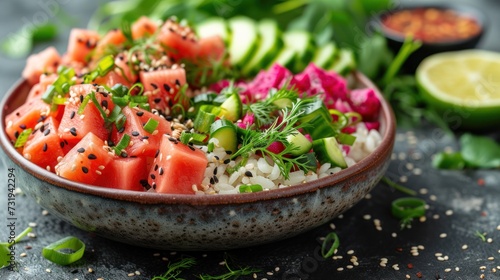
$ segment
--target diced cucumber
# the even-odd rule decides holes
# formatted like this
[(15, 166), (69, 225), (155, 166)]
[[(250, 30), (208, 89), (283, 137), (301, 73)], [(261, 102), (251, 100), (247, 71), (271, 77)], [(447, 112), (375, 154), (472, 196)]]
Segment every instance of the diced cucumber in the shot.
[(341, 149), (335, 137), (329, 137), (327, 138), (317, 139), (313, 141), (313, 149), (318, 159), (322, 164), (327, 163), (331, 163), (333, 167), (347, 168), (347, 164), (344, 157)]
[(332, 66), (329, 70), (332, 70), (341, 75), (345, 75), (347, 74), (356, 68), (356, 62), (353, 51), (349, 49), (341, 49), (339, 53), (339, 56)]
[(339, 50), (335, 43), (334, 42), (330, 42), (318, 48), (312, 61), (315, 65), (321, 68), (326, 69), (330, 68), (339, 55)]
[(227, 43), (231, 42), (228, 40), (231, 38), (230, 34), (230, 30), (228, 25), (225, 19), (218, 17), (213, 17), (208, 19), (197, 25), (197, 35), (201, 38), (209, 37), (215, 35), (219, 35)]
[(195, 130), (202, 133), (208, 133), (210, 130), (211, 124), (215, 121), (216, 117), (216, 115), (210, 112), (203, 110), (198, 110), (195, 120), (193, 124)]
[(235, 126), (231, 121), (224, 119), (219, 119), (212, 124), (210, 128), (210, 138), (214, 138), (218, 140), (218, 145), (223, 148), (227, 151), (231, 151), (232, 153), (236, 152), (238, 142), (237, 139), (237, 130)]
[(284, 48), (278, 55), (275, 59), (272, 64), (276, 63), (288, 69), (292, 69), (294, 67), (297, 55), (294, 50), (286, 48)]
[(231, 38), (229, 46), (230, 61), (232, 65), (242, 68), (248, 63), (252, 56), (259, 47), (260, 45), (260, 38), (255, 21), (247, 17), (243, 16), (238, 16), (231, 18), (228, 22), (231, 34)]
[(328, 110), (324, 104), (322, 100), (318, 99), (305, 106), (304, 112), (299, 119), (300, 123), (306, 124), (303, 129), (313, 138), (311, 139), (317, 139), (335, 136), (338, 134), (337, 130), (332, 123), (333, 120)]
[(294, 67), (290, 69), (294, 72), (301, 72), (313, 58), (316, 48), (312, 35), (308, 32), (300, 30), (292, 30), (284, 33), (283, 35), (285, 43), (286, 48), (293, 50), (296, 54)]
[(260, 34), (261, 42), (260, 46), (249, 62), (245, 66), (242, 71), (245, 76), (254, 75), (258, 73), (261, 69), (265, 69), (269, 67), (273, 60), (279, 53), (283, 49), (284, 43), (281, 32), (275, 20), (270, 19), (264, 19), (259, 22), (257, 26), (258, 32)]
[(312, 146), (312, 144), (303, 134), (296, 130), (291, 134), (286, 137), (287, 141), (295, 147), (290, 153), (290, 154), (294, 156), (298, 156), (307, 153), (311, 150)]
[(230, 94), (226, 100), (220, 105), (221, 111), (219, 115), (219, 117), (220, 117), (224, 118), (233, 122), (235, 122), (241, 118), (242, 116), (242, 109), (243, 107), (241, 99), (238, 93), (239, 92), (235, 92), (231, 94)]

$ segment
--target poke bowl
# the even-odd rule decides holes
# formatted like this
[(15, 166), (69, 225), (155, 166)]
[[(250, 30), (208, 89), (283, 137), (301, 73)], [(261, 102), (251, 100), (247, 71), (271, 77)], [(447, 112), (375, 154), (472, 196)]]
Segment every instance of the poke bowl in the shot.
[[(35, 159), (55, 146), (47, 143), (41, 145), (37, 153), (20, 152), (20, 147), (13, 145), (13, 137), (9, 130), (11, 123), (7, 119), (18, 111), (33, 93), (33, 83), (27, 78), (20, 79), (5, 95), (1, 103), (2, 128), (0, 134), (0, 144), (4, 153), (3, 158), (7, 167), (15, 167), (16, 180), (23, 192), (52, 214), (79, 228), (109, 239), (137, 246), (173, 250), (221, 250), (253, 246), (289, 238), (324, 224), (352, 207), (374, 188), (387, 170), (394, 144), (395, 128), (395, 118), (389, 105), (372, 82), (360, 72), (353, 71), (346, 80), (353, 91), (369, 88), (371, 93), (379, 102), (379, 110), (373, 122), (377, 124), (378, 145), (371, 144), (370, 152), (360, 158), (332, 171), (329, 164), (318, 167), (324, 174), (302, 171), (296, 166), (290, 166), (289, 172), (302, 174), (301, 180), (293, 183), (266, 188), (264, 184), (245, 184), (260, 173), (247, 165), (261, 165), (257, 162), (243, 164), (246, 169), (242, 171), (240, 185), (228, 191), (218, 186), (219, 181), (215, 177), (220, 169), (215, 163), (229, 163), (233, 159), (220, 160), (215, 156), (209, 157), (205, 146), (180, 143), (179, 138), (169, 134), (162, 135), (168, 145), (184, 145), (187, 152), (180, 155), (180, 164), (184, 167), (174, 172), (159, 168), (158, 153), (148, 162), (143, 162), (150, 170), (145, 180), (141, 180), (144, 190), (140, 191), (120, 186), (104, 186), (64, 177), (62, 169), (77, 170), (83, 174), (90, 174), (89, 167), (64, 164), (68, 154), (84, 154), (88, 160), (96, 160), (101, 154), (86, 154), (79, 141), (63, 156), (57, 157), (57, 164), (53, 166), (36, 164)], [(203, 183), (191, 187), (193, 162), (198, 160), (186, 155), (192, 150), (199, 154), (202, 150), (208, 155), (203, 164)], [(99, 184), (122, 182), (133, 168), (123, 165), (115, 171), (117, 179), (106, 172)], [(112, 150), (105, 150), (114, 158), (122, 157), (132, 159), (138, 157), (123, 155), (125, 150), (130, 154), (133, 143), (128, 141), (117, 154)], [(50, 135), (50, 125), (40, 125), (25, 136), (32, 140), (35, 134)], [(93, 91), (91, 98), (80, 98), (79, 102), (98, 105)], [(222, 150), (226, 156), (237, 154), (242, 148), (241, 142), (235, 151), (229, 152), (225, 146)], [(92, 176), (102, 175), (107, 169), (99, 165)], [(182, 193), (176, 187), (188, 181), (187, 193)], [(77, 134), (74, 129), (63, 129), (71, 137)], [(80, 112), (88, 108), (80, 104), (75, 107)], [(338, 150), (345, 155), (350, 149)], [(69, 143), (61, 140), (61, 148)], [(165, 177), (164, 181), (156, 180), (161, 175)], [(89, 144), (86, 152), (96, 144)], [(314, 149), (309, 145), (305, 152)], [(265, 165), (270, 171), (275, 167)], [(69, 118), (73, 119), (77, 114), (73, 113)], [(222, 145), (215, 140), (215, 146)], [(16, 139), (22, 138), (17, 132)], [(168, 154), (173, 157), (177, 154)]]

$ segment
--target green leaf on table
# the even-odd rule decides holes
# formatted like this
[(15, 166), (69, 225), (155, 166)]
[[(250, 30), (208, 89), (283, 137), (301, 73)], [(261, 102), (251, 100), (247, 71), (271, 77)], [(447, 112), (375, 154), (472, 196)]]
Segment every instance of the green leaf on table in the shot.
[(476, 136), (468, 133), (460, 136), (461, 153), (464, 160), (471, 166), (479, 168), (496, 168), (500, 167), (500, 145), (491, 138), (484, 136)]
[(14, 33), (12, 33), (0, 43), (0, 49), (5, 55), (16, 58), (23, 57), (29, 54), (33, 48), (34, 44), (45, 41), (52, 40), (57, 36), (58, 30), (56, 25), (51, 23), (41, 25), (33, 26), (26, 25)]
[(466, 165), (466, 163), (462, 156), (463, 155), (459, 152), (450, 153), (442, 152), (443, 153), (436, 154), (432, 162), (433, 167), (438, 169), (459, 170), (463, 169)]

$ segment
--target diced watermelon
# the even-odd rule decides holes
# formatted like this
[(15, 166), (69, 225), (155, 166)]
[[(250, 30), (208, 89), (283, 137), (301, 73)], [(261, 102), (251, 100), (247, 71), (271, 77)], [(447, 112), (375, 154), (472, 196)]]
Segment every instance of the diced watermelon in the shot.
[(133, 23), (131, 27), (132, 37), (135, 40), (141, 38), (148, 37), (154, 34), (157, 30), (158, 26), (156, 22), (145, 16), (141, 16), (138, 20)]
[[(145, 72), (140, 72), (140, 80), (143, 84), (145, 93), (143, 94), (149, 96), (149, 103), (152, 109), (156, 109), (170, 115), (170, 110), (174, 104), (178, 103), (181, 101), (179, 93), (179, 89), (186, 83), (186, 71), (182, 68), (171, 69), (163, 69)], [(185, 109), (188, 105), (189, 101), (187, 100), (182, 104)]]
[(31, 134), (24, 146), (23, 155), (26, 158), (37, 165), (50, 171), (54, 171), (55, 166), (58, 162), (56, 158), (61, 157), (65, 154), (63, 149), (65, 145), (64, 141), (61, 141), (57, 133), (58, 121), (51, 116), (44, 121), (42, 125)]
[(129, 83), (133, 84), (137, 81), (138, 77), (137, 73), (131, 69), (129, 63), (127, 55), (123, 53), (119, 53), (116, 57), (114, 62), (116, 66), (115, 71), (116, 72), (121, 74), (127, 79)]
[(106, 167), (102, 172), (102, 176), (98, 177), (94, 184), (100, 186), (104, 187), (138, 191), (143, 191), (145, 190), (143, 185), (147, 184), (148, 169), (147, 168), (147, 157), (126, 157), (128, 158), (115, 157)]
[[(111, 139), (116, 145), (125, 133), (131, 136), (131, 143), (124, 151), (130, 156), (147, 156), (152, 157), (154, 156), (162, 138), (162, 135), (166, 133), (170, 134), (171, 132), (170, 122), (159, 116), (148, 111), (136, 107), (132, 108), (127, 106), (122, 109), (122, 112), (126, 118), (126, 121), (122, 130), (117, 131), (115, 126), (111, 135)], [(152, 134), (144, 130), (144, 125), (151, 119), (159, 123)]]
[(193, 186), (199, 187), (204, 177), (205, 170), (208, 163), (205, 153), (199, 149), (178, 142), (167, 135), (163, 135), (158, 152), (151, 168), (148, 180), (149, 185), (159, 193), (186, 194), (194, 194)]
[(100, 59), (103, 55), (107, 54), (115, 50), (112, 48), (116, 48), (122, 45), (127, 40), (122, 31), (118, 29), (113, 29), (109, 31), (97, 42), (93, 55), (91, 56), (96, 60)]
[(32, 85), (38, 83), (40, 79), (40, 75), (44, 73), (56, 73), (58, 68), (61, 63), (61, 58), (57, 50), (53, 47), (49, 47), (37, 54), (30, 55), (27, 60), (26, 65), (22, 73), (22, 77), (26, 79)]
[(70, 33), (66, 56), (68, 60), (80, 62), (87, 62), (90, 58), (89, 56), (92, 50), (94, 50), (100, 38), (100, 36), (97, 32), (90, 30), (73, 28)]
[(114, 105), (109, 95), (97, 92), (97, 88), (93, 85), (89, 84), (82, 84), (80, 85), (75, 85), (70, 87), (70, 96), (68, 104), (65, 106), (64, 113), (59, 126), (58, 132), (61, 139), (66, 141), (71, 144), (74, 144), (82, 139), (87, 133), (91, 132), (101, 139), (107, 139), (109, 132), (105, 125), (105, 121), (99, 110), (90, 99), (86, 106), (85, 106), (82, 114), (78, 114), (81, 103), (85, 96), (95, 91), (95, 97), (105, 111), (106, 107), (109, 111), (113, 111)]
[(169, 58), (175, 62), (180, 62), (180, 60), (186, 59), (190, 61), (194, 61), (198, 52), (198, 42), (195, 34), (191, 28), (186, 25), (182, 25), (171, 19), (169, 19), (162, 25), (156, 40), (163, 46), (164, 50)]
[(220, 61), (225, 53), (225, 44), (223, 40), (220, 36), (216, 35), (209, 36), (199, 39), (199, 43), (198, 58), (202, 61), (212, 62), (215, 61)]
[(53, 111), (51, 110), (51, 106), (40, 99), (31, 99), (19, 107), (13, 112), (6, 116), (5, 120), (6, 128), (6, 132), (9, 137), (12, 141), (15, 141), (20, 133), (25, 129), (30, 128), (34, 128), (37, 123), (42, 121), (46, 118), (50, 116), (59, 119), (62, 111), (63, 106), (58, 106), (57, 110)]
[(69, 151), (55, 167), (56, 174), (64, 178), (83, 183), (92, 184), (97, 181), (100, 176), (102, 176), (104, 170), (113, 159), (114, 156), (104, 148), (104, 141), (91, 132), (89, 132)]
[(47, 74), (43, 74), (41, 75), (40, 76), (40, 81), (32, 87), (28, 95), (27, 100), (29, 100), (37, 98), (41, 98), (41, 97), (46, 90), (49, 85), (53, 84), (53, 82), (58, 78), (57, 74), (51, 74), (45, 75)]

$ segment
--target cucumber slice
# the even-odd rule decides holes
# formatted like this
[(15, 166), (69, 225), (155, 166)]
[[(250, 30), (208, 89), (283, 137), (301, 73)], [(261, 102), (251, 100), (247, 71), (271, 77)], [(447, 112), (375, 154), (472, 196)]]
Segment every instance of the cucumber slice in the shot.
[(229, 43), (230, 35), (230, 30), (228, 25), (225, 19), (218, 17), (214, 17), (206, 20), (201, 23), (197, 26), (197, 33), (200, 38), (211, 37), (209, 36), (218, 35), (227, 43)]
[(325, 163), (331, 163), (333, 167), (347, 168), (347, 164), (344, 157), (341, 149), (335, 137), (329, 137), (327, 138), (317, 139), (313, 141), (313, 149), (320, 163), (324, 164)]
[(237, 130), (235, 126), (231, 121), (223, 119), (219, 119), (212, 124), (210, 128), (210, 138), (214, 138), (218, 140), (219, 146), (224, 148), (225, 150), (233, 153), (236, 152), (238, 142), (237, 139)]
[(299, 156), (303, 154), (307, 153), (311, 150), (312, 146), (312, 144), (303, 134), (296, 130), (291, 134), (286, 137), (286, 138), (288, 142), (296, 147), (296, 148), (289, 153), (294, 156)]
[(268, 68), (273, 60), (279, 53), (283, 47), (284, 43), (281, 32), (275, 20), (268, 19), (264, 19), (259, 22), (257, 27), (261, 38), (261, 42), (260, 46), (249, 62), (250, 63), (246, 64), (242, 71), (245, 76), (254, 75), (258, 73), (262, 69)]
[(242, 107), (243, 107), (241, 99), (238, 93), (234, 92), (234, 93), (230, 94), (228, 98), (220, 105), (221, 111), (219, 115), (219, 117), (220, 117), (224, 118), (233, 122), (235, 122), (241, 118), (242, 116)]
[(329, 70), (332, 70), (341, 75), (345, 75), (347, 74), (356, 68), (356, 63), (355, 59), (354, 54), (351, 49), (341, 49), (339, 53), (339, 55), (338, 59), (337, 59)]
[(339, 54), (339, 50), (335, 43), (331, 42), (328, 43), (318, 48), (312, 61), (315, 65), (321, 68), (326, 69), (331, 68), (333, 63), (335, 62)]
[(252, 56), (259, 47), (260, 45), (260, 38), (255, 21), (247, 17), (243, 16), (237, 16), (232, 18), (228, 20), (229, 27), (232, 35), (229, 47), (230, 60), (231, 64), (241, 68), (245, 66), (246, 63), (248, 63)]
[(286, 31), (283, 35), (286, 47), (287, 48), (292, 50), (296, 53), (295, 64), (291, 70), (297, 73), (303, 71), (307, 65), (312, 59), (314, 55), (316, 48), (313, 37), (309, 32), (298, 30)]
[(279, 54), (273, 62), (273, 64), (276, 63), (288, 69), (292, 69), (294, 67), (296, 59), (297, 54), (291, 49), (285, 48)]

